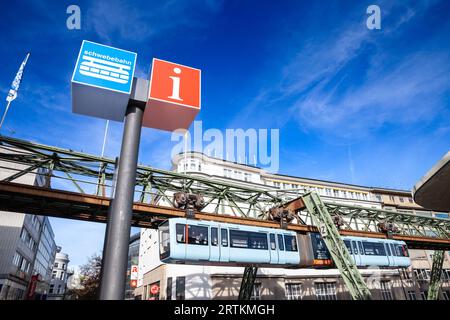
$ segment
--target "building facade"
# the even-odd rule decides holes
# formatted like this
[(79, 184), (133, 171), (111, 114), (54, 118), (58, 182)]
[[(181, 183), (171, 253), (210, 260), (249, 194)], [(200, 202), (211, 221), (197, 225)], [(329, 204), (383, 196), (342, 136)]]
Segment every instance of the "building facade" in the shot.
[[(409, 191), (376, 188), (269, 173), (259, 168), (208, 157), (199, 153), (192, 152), (185, 155), (181, 154), (174, 157), (172, 170), (200, 176), (215, 180), (231, 182), (245, 186), (254, 186), (268, 190), (309, 190), (317, 192), (325, 201), (360, 206), (441, 217), (448, 217), (448, 213), (430, 212), (415, 204)], [(139, 278), (135, 296), (144, 299), (237, 299), (244, 268), (164, 264), (159, 259), (158, 237), (156, 229), (142, 229), (139, 256)], [(337, 269), (302, 269), (259, 268), (252, 299), (281, 299), (330, 300), (351, 298)], [(366, 280), (374, 298), (388, 300), (415, 300), (426, 299), (433, 252), (424, 250), (409, 250), (413, 265), (406, 269), (382, 269), (375, 270), (361, 269), (361, 273)], [(450, 299), (450, 258), (447, 252), (445, 256), (443, 281), (440, 299)], [(230, 209), (225, 205), (219, 209), (219, 214), (229, 214)]]
[(132, 286), (131, 271), (132, 266), (138, 266), (139, 262), (139, 258), (140, 236), (140, 232), (131, 236), (129, 246), (128, 257), (127, 274), (125, 288), (126, 288), (125, 297), (126, 300), (135, 300), (134, 290), (136, 287)]
[(57, 247), (57, 250), (54, 263), (52, 270), (50, 286), (48, 300), (64, 300), (67, 289), (67, 281), (70, 275), (71, 275), (71, 271), (67, 268), (70, 261), (68, 254), (61, 252), (61, 247)]
[[(21, 299), (46, 299), (48, 293), (51, 276), (51, 268), (53, 264), (56, 248), (53, 231), (47, 217), (11, 212), (0, 212), (0, 300)], [(25, 184), (42, 186), (46, 184), (46, 169), (38, 169), (17, 177), (14, 182)], [(27, 168), (22, 165), (10, 162), (0, 161), (0, 179), (5, 179)], [(0, 146), (0, 152), (7, 153), (14, 153), (14, 149), (7, 149)]]

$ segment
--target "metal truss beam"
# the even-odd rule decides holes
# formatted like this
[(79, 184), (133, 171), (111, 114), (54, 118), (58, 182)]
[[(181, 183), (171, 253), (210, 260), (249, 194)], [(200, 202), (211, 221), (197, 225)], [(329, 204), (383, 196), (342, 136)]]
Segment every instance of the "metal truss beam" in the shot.
[(322, 237), (335, 263), (338, 268), (343, 279), (353, 299), (358, 300), (367, 300), (371, 299), (371, 293), (348, 251), (336, 227), (332, 217), (329, 213), (325, 205), (317, 194), (313, 192), (303, 196), (303, 200), (315, 226), (318, 227)]
[(247, 266), (249, 267), (245, 267), (239, 293), (238, 300), (250, 300), (251, 297), (253, 292), (255, 280), (257, 275), (258, 268), (254, 266)]
[(439, 296), (439, 291), (442, 279), (442, 271), (444, 259), (444, 251), (440, 250), (434, 252), (433, 259), (432, 268), (429, 287), (428, 293), (427, 300), (437, 300)]

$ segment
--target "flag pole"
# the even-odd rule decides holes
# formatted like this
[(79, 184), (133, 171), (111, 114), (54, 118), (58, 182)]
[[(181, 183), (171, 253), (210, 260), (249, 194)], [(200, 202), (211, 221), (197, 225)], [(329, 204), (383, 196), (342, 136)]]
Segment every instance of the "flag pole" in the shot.
[(5, 119), (7, 113), (10, 106), (11, 101), (8, 101), (7, 105), (1, 120), (0, 125), (0, 130), (1, 130), (3, 123)]

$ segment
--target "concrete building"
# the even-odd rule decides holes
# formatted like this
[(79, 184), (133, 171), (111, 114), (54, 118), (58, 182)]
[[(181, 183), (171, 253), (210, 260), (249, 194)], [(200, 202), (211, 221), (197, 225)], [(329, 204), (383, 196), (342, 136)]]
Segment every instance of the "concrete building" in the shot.
[[(25, 299), (46, 299), (49, 288), (51, 276), (51, 268), (53, 264), (56, 248), (53, 231), (47, 217), (19, 213), (5, 212), (0, 212), (0, 300)], [(43, 186), (46, 182), (46, 169), (39, 169), (23, 175), (14, 180), (14, 182), (31, 185), (33, 184)], [(0, 179), (4, 179), (26, 168), (22, 165), (10, 162), (0, 161)], [(7, 153), (14, 153), (14, 150), (0, 147), (0, 152)]]
[(68, 254), (61, 252), (61, 247), (57, 247), (57, 252), (55, 257), (55, 261), (53, 266), (50, 286), (48, 300), (63, 300), (67, 289), (67, 281), (70, 274), (68, 267), (70, 260)]
[(126, 285), (125, 299), (127, 300), (131, 300), (135, 299), (134, 292), (135, 288), (131, 286), (131, 266), (135, 265), (138, 266), (139, 260), (140, 235), (140, 233), (138, 233), (131, 236), (130, 239), (128, 255), (127, 275), (125, 287)]
[[(304, 189), (316, 191), (325, 201), (361, 206), (436, 216), (449, 214), (428, 211), (415, 204), (409, 191), (376, 188), (269, 173), (259, 168), (213, 158), (194, 152), (185, 155), (181, 154), (174, 157), (172, 170), (187, 173), (220, 181), (226, 181), (247, 186), (254, 186), (268, 190), (297, 190)], [(139, 276), (136, 296), (141, 299), (236, 299), (238, 294), (244, 268), (163, 264), (159, 259), (157, 231), (150, 229), (142, 229), (139, 254)], [(337, 269), (301, 269), (259, 268), (253, 295), (253, 299), (326, 299), (351, 299)], [(430, 251), (418, 250), (410, 250), (413, 266), (405, 270), (400, 269), (386, 270), (361, 270), (362, 275), (366, 278), (374, 298), (389, 300), (393, 299), (404, 300), (425, 299), (427, 292), (427, 282), (431, 268)], [(440, 299), (449, 299), (450, 287), (450, 258), (447, 253), (444, 264), (444, 280)], [(219, 210), (219, 214), (229, 214), (230, 208), (223, 205)], [(159, 290), (150, 290), (157, 287)]]

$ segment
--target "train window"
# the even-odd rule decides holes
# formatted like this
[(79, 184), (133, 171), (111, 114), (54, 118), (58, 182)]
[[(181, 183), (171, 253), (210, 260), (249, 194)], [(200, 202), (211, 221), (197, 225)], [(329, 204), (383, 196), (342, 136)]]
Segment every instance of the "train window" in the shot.
[(390, 249), (389, 244), (385, 244), (385, 247), (387, 255), (390, 256), (392, 255)]
[(178, 243), (185, 243), (185, 229), (186, 225), (182, 224), (176, 224), (176, 238)]
[(188, 225), (188, 244), (199, 245), (208, 245), (208, 227), (205, 227), (193, 225)]
[(296, 238), (295, 236), (284, 235), (284, 239), (285, 243), (286, 251), (294, 251), (294, 252), (298, 251), (297, 247), (297, 243)]
[(249, 239), (250, 247), (253, 249), (261, 249), (266, 250), (268, 249), (267, 240), (267, 234), (263, 233), (251, 232), (249, 232)]
[(409, 257), (409, 253), (406, 245), (402, 245), (401, 248), (402, 248), (402, 252), (404, 257)]
[(282, 251), (284, 251), (283, 236), (279, 234), (278, 237), (278, 241), (279, 249)]
[(213, 246), (217, 246), (218, 244), (218, 228), (214, 227), (212, 227), (211, 230), (211, 245)]
[(275, 236), (274, 234), (270, 234), (270, 244), (271, 250), (276, 250), (276, 245)]
[(230, 243), (231, 247), (238, 248), (260, 249), (267, 250), (268, 246), (267, 239), (267, 235), (264, 233), (250, 232), (235, 230), (230, 230)]
[(228, 247), (228, 234), (227, 229), (222, 229), (221, 227), (220, 231), (221, 229), (221, 246), (224, 247)]
[(352, 249), (350, 243), (350, 241), (348, 240), (344, 240), (344, 242), (349, 252), (349, 254), (353, 254)]
[(360, 254), (364, 255), (364, 252), (363, 247), (361, 241), (358, 241), (359, 249)]
[(356, 242), (352, 241), (353, 249), (353, 250), (355, 254), (359, 254), (358, 249)]
[(384, 247), (382, 243), (368, 242), (364, 242), (363, 247), (364, 245), (364, 250), (366, 255), (372, 255), (381, 256), (385, 256), (386, 254)]
[(392, 243), (388, 245), (390, 245), (391, 252), (393, 256), (396, 256), (395, 249), (395, 247)]
[(165, 258), (169, 255), (170, 247), (170, 243), (169, 226), (168, 221), (160, 226), (159, 227), (159, 233), (160, 253), (161, 257)]

